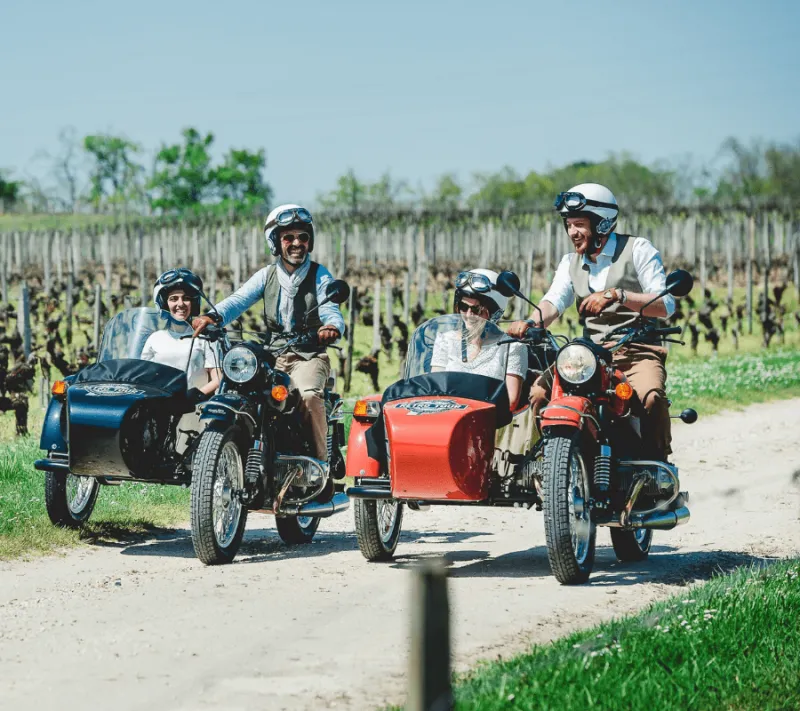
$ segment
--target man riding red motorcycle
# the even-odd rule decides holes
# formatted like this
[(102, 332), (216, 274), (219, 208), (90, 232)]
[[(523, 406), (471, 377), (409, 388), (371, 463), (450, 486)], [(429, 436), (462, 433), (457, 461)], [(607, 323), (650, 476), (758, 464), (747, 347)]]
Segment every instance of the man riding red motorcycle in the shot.
[[(615, 233), (619, 208), (613, 193), (601, 184), (585, 183), (559, 194), (554, 206), (563, 219), (565, 228), (575, 248), (575, 252), (564, 256), (559, 264), (552, 285), (539, 304), (544, 323), (537, 314), (532, 314), (530, 321), (515, 321), (507, 330), (509, 335), (520, 339), (530, 326), (545, 327), (561, 316), (575, 300), (585, 336), (600, 345), (611, 331), (634, 323), (640, 315), (662, 319), (670, 317), (676, 308), (674, 298), (669, 294), (653, 301), (665, 288), (666, 277), (660, 253), (646, 238)], [(614, 353), (613, 365), (625, 375), (647, 413), (642, 424), (642, 435), (651, 456), (664, 461), (671, 452), (671, 430), (665, 386), (666, 378), (666, 349), (655, 343), (631, 343)], [(553, 371), (548, 371), (538, 378), (531, 389), (530, 398), (535, 417), (551, 397)]]

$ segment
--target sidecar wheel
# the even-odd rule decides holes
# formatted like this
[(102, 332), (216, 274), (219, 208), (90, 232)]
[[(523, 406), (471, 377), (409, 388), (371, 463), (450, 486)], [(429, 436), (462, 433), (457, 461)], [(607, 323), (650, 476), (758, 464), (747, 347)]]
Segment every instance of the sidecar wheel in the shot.
[(392, 500), (381, 500), (355, 499), (354, 504), (355, 525), (360, 551), (369, 562), (388, 561), (392, 559), (398, 542), (401, 529), (403, 514), (403, 503)]
[(622, 562), (638, 562), (647, 559), (650, 549), (652, 541), (653, 533), (652, 529), (639, 529), (631, 531), (627, 531), (615, 528), (610, 529), (612, 543), (617, 559)]
[(90, 517), (93, 511), (100, 486), (99, 482), (94, 478), (61, 473), (45, 472), (45, 502), (48, 515), (52, 523), (57, 526), (76, 529), (83, 525)]
[(590, 493), (588, 471), (580, 450), (579, 433), (574, 435), (550, 437), (546, 443), (543, 484), (544, 494), (544, 520), (549, 562), (554, 576), (563, 584), (579, 584), (587, 581), (592, 570), (595, 554), (596, 526), (592, 523), (588, 502)]
[(320, 523), (320, 517), (294, 516), (292, 517), (278, 517), (275, 519), (278, 532), (281, 539), (288, 544), (306, 544), (311, 543)]
[(191, 492), (191, 536), (196, 555), (206, 566), (231, 563), (239, 549), (246, 525), (247, 511), (235, 493), (243, 488), (244, 479), (242, 457), (235, 439), (236, 430), (229, 430), (225, 432), (209, 431), (204, 432), (195, 456)]

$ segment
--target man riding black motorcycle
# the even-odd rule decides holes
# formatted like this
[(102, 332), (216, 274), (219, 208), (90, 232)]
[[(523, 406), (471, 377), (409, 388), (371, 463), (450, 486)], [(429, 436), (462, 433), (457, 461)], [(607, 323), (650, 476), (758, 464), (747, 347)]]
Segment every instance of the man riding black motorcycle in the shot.
[(233, 294), (215, 306), (217, 314), (208, 314), (194, 319), (192, 323), (196, 336), (212, 323), (227, 325), (260, 300), (264, 300), (264, 317), (269, 331), (274, 334), (305, 330), (315, 331), (317, 343), (295, 346), (277, 359), (276, 367), (290, 375), (293, 385), (301, 393), (304, 419), (316, 458), (324, 465), (328, 458), (326, 417), (323, 393), (330, 371), (330, 362), (324, 347), (336, 341), (344, 331), (344, 321), (337, 304), (328, 302), (316, 308), (325, 297), (327, 285), (333, 281), (333, 276), (324, 266), (311, 260), (309, 255), (314, 246), (314, 226), (310, 211), (298, 205), (284, 204), (272, 210), (265, 223), (265, 240), (272, 255), (278, 257), (274, 263), (260, 270)]
[[(662, 319), (669, 318), (675, 311), (675, 299), (669, 295), (650, 303), (665, 288), (666, 276), (660, 254), (648, 239), (615, 233), (619, 207), (609, 188), (593, 183), (585, 183), (559, 194), (554, 203), (576, 251), (564, 256), (559, 264), (551, 286), (539, 305), (545, 322), (541, 323), (537, 312), (529, 321), (515, 321), (507, 330), (509, 335), (521, 339), (529, 326), (546, 327), (561, 315), (575, 300), (585, 335), (600, 345), (607, 334), (619, 327), (633, 324), (640, 315)], [(643, 422), (643, 439), (653, 458), (664, 459), (671, 453), (671, 428), (665, 387), (666, 377), (666, 351), (662, 346), (646, 343), (632, 343), (615, 352), (612, 364), (625, 374), (648, 415)], [(550, 398), (552, 379), (550, 372), (545, 372), (531, 387), (530, 399), (535, 416)]]

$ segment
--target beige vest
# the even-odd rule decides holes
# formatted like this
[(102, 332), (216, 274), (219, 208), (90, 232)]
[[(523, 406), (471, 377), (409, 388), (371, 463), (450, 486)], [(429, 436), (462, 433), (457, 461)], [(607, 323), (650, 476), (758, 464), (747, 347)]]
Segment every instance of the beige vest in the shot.
[[(641, 294), (644, 290), (638, 279), (632, 256), (634, 240), (633, 236), (616, 234), (616, 247), (608, 273), (604, 291), (616, 287)], [(632, 324), (640, 315), (622, 305), (615, 303), (597, 316), (581, 317), (580, 322), (584, 329), (584, 337), (590, 338), (596, 343), (602, 343), (605, 339), (605, 334), (618, 327)], [(569, 271), (578, 309), (584, 299), (594, 292), (589, 285), (589, 265), (584, 263), (582, 255), (572, 253)]]

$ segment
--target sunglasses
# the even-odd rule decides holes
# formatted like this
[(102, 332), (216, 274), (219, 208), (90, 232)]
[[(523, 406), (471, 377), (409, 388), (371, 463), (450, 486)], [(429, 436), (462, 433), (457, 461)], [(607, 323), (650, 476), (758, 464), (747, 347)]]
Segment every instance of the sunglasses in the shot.
[(457, 308), (460, 313), (464, 313), (469, 312), (476, 316), (480, 315), (484, 307), (480, 304), (474, 305), (469, 305), (463, 302), (459, 302)]
[(265, 230), (277, 226), (287, 226), (297, 221), (303, 222), (307, 224), (313, 224), (312, 215), (304, 208), (297, 208), (295, 209), (288, 209), (281, 212), (265, 226)]
[(281, 240), (289, 244), (293, 243), (296, 240), (303, 244), (308, 244), (310, 237), (307, 233), (300, 233), (302, 234), (290, 235), (281, 235)]

